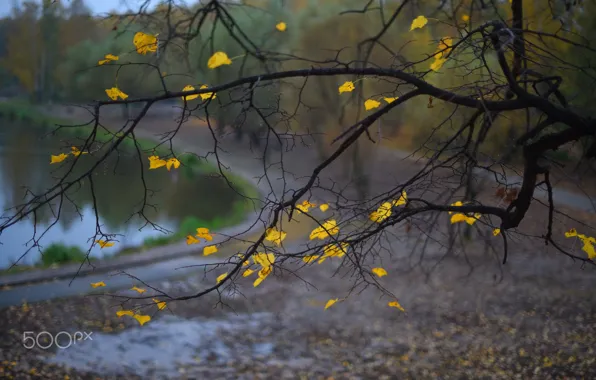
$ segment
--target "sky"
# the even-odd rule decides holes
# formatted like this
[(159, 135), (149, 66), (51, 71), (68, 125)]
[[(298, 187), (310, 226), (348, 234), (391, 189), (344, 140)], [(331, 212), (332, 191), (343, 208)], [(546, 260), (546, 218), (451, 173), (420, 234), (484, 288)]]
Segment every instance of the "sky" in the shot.
[[(146, 0), (85, 0), (85, 4), (90, 8), (93, 14), (97, 14), (106, 13), (112, 10), (116, 10), (121, 12), (129, 9), (138, 10), (139, 6)], [(10, 14), (14, 2), (22, 3), (24, 0), (0, 0), (0, 17), (6, 16)], [(71, 0), (57, 0), (67, 5)], [(151, 0), (151, 4), (157, 4), (159, 0)], [(40, 4), (41, 0), (34, 0)]]

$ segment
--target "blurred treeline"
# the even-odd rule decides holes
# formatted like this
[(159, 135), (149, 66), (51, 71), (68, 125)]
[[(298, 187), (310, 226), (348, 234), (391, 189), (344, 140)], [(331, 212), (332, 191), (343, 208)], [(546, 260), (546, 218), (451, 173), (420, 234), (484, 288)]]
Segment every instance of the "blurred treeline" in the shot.
[[(216, 84), (269, 71), (316, 67), (338, 67), (338, 61), (355, 63), (366, 51), (368, 44), (358, 51), (358, 43), (377, 34), (401, 1), (385, 0), (384, 11), (340, 13), (349, 9), (363, 9), (368, 0), (244, 0), (244, 6), (230, 6), (226, 9), (240, 30), (224, 17), (234, 34), (210, 17), (198, 34), (195, 29), (200, 18), (191, 18), (194, 8), (170, 10), (164, 5), (141, 17), (117, 15), (101, 18), (91, 16), (83, 0), (53, 3), (43, 0), (41, 4), (26, 1), (14, 9), (11, 16), (0, 21), (0, 78), (3, 96), (21, 95), (38, 102), (65, 101), (78, 103), (105, 98), (104, 89), (116, 85), (132, 97), (156, 95), (163, 92), (163, 80), (170, 90), (176, 91), (187, 85)], [(421, 74), (429, 69), (430, 61), (413, 64), (435, 54), (440, 38), (451, 37), (455, 43), (461, 35), (489, 20), (512, 18), (508, 0), (491, 2), (494, 6), (479, 9), (477, 1), (465, 0), (440, 7), (436, 0), (418, 0), (407, 5), (370, 54), (369, 65), (396, 67), (418, 76), (435, 85), (473, 96), (502, 97), (504, 93), (492, 94), (487, 92), (504, 83), (493, 53), (486, 53), (486, 62), (476, 58), (487, 45), (479, 36), (459, 48), (454, 59), (448, 61), (439, 73)], [(207, 109), (209, 116), (219, 125), (234, 127), (237, 131), (264, 130), (265, 121), (280, 130), (293, 129), (334, 136), (365, 114), (364, 99), (402, 96), (409, 88), (392, 81), (370, 78), (359, 81), (353, 93), (340, 95), (337, 89), (348, 77), (312, 77), (258, 85), (252, 98), (246, 97), (246, 88), (218, 93)], [(525, 34), (531, 45), (529, 67), (547, 75), (561, 75), (564, 79), (562, 86), (573, 106), (588, 106), (594, 92), (594, 53), (558, 39)], [(434, 109), (427, 108), (428, 98), (413, 101), (384, 117), (373, 130), (373, 138), (393, 138), (397, 145), (404, 146), (422, 143), (432, 129), (451, 117), (432, 137), (439, 140), (451, 134), (471, 113), (454, 111), (453, 107), (436, 102)], [(555, 34), (571, 42), (592, 43), (579, 37), (596, 35), (595, 9), (591, 2), (586, 3), (582, 12), (573, 12), (565, 8), (565, 2), (524, 1), (525, 28)], [(495, 153), (525, 129), (526, 118), (539, 116), (520, 111), (499, 119), (485, 141), (491, 141), (486, 153)], [(139, 30), (159, 35), (161, 47), (159, 57), (135, 54), (131, 38)], [(207, 70), (206, 63), (212, 51), (222, 50), (235, 59), (233, 65)], [(97, 62), (107, 53), (120, 55), (119, 64), (152, 62), (166, 75), (162, 78), (154, 67), (138, 64), (97, 66)], [(431, 20), (425, 28), (409, 31), (411, 20), (422, 14)], [(246, 53), (245, 47), (266, 53), (269, 59), (263, 61)], [(275, 26), (281, 20), (289, 26), (285, 32), (276, 31)], [(327, 154), (325, 146), (320, 140), (318, 148), (321, 155)], [(575, 33), (561, 32), (563, 23)], [(498, 75), (491, 76), (483, 63)], [(308, 59), (290, 59), (285, 54)]]

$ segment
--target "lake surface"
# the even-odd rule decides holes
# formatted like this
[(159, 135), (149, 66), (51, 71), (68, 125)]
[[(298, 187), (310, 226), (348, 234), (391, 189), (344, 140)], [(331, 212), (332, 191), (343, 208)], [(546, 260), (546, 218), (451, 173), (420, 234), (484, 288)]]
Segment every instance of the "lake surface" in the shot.
[[(205, 221), (230, 217), (233, 213), (233, 204), (241, 199), (222, 179), (182, 167), (169, 172), (164, 168), (148, 171), (149, 163), (146, 155), (140, 158), (134, 150), (120, 150), (99, 166), (92, 175), (93, 192), (90, 179), (86, 178), (67, 192), (67, 197), (56, 199), (36, 212), (35, 223), (33, 216), (8, 228), (0, 235), (0, 268), (8, 267), (31, 248), (34, 234), (38, 240), (49, 226), (55, 223), (38, 242), (43, 248), (52, 243), (61, 243), (78, 246), (86, 251), (96, 231), (95, 203), (103, 233), (121, 234), (114, 247), (101, 249), (94, 246), (91, 255), (97, 257), (113, 254), (127, 246), (139, 245), (148, 237), (166, 236), (136, 214), (141, 208), (147, 187), (147, 205), (143, 213), (149, 220), (170, 231), (175, 231), (185, 217), (195, 217)], [(56, 184), (66, 173), (74, 159), (72, 155), (60, 164), (50, 165), (50, 154), (69, 153), (71, 145), (82, 146), (83, 141), (74, 137), (54, 137), (32, 127), (0, 121), (0, 218), (13, 215), (11, 208), (22, 204), (31, 193), (40, 194)], [(96, 152), (82, 156), (67, 178), (73, 179), (86, 172), (104, 151)], [(37, 247), (29, 251), (18, 263), (33, 264), (41, 257)]]

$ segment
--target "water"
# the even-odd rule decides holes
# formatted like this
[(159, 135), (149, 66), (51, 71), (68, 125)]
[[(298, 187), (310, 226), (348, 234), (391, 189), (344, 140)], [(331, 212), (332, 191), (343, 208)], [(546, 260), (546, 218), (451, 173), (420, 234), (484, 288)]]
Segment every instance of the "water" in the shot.
[[(50, 225), (54, 224), (38, 242), (43, 248), (52, 243), (61, 243), (77, 246), (86, 251), (96, 231), (95, 208), (97, 208), (102, 232), (110, 234), (122, 234), (115, 246), (102, 249), (95, 246), (91, 253), (94, 258), (116, 253), (121, 248), (140, 244), (148, 237), (166, 236), (149, 225), (141, 229), (146, 223), (139, 215), (133, 215), (141, 209), (145, 192), (139, 169), (142, 163), (144, 180), (148, 189), (144, 214), (149, 220), (170, 231), (175, 231), (185, 217), (196, 217), (205, 221), (230, 217), (233, 213), (233, 204), (240, 199), (221, 179), (192, 171), (182, 167), (169, 173), (165, 168), (148, 171), (148, 161), (145, 155), (140, 162), (136, 152), (120, 150), (96, 169), (92, 177), (94, 192), (91, 191), (91, 182), (87, 177), (68, 191), (68, 199), (63, 198), (61, 208), (59, 197), (36, 212), (36, 229), (32, 217), (4, 230), (0, 236), (0, 268), (8, 267), (32, 246), (32, 236), (39, 238)], [(50, 164), (50, 154), (69, 153), (71, 145), (81, 146), (84, 141), (71, 137), (50, 137), (32, 127), (3, 123), (0, 132), (0, 217), (12, 215), (10, 208), (23, 203), (24, 196), (31, 193), (40, 194), (57, 183), (64, 174), (70, 165)], [(80, 161), (68, 178), (75, 178), (86, 172), (95, 161), (98, 154), (82, 155)], [(35, 247), (18, 263), (33, 264), (40, 258), (39, 248)], [(65, 162), (72, 162), (74, 157), (70, 156)]]

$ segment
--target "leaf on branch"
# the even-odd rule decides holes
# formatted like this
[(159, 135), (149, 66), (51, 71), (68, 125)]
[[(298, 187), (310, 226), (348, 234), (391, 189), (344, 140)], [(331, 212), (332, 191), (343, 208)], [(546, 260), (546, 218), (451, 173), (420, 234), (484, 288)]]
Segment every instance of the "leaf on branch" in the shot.
[(500, 228), (495, 228), (493, 231), (493, 236), (498, 236), (501, 232)]
[(60, 163), (61, 162), (65, 160), (68, 156), (68, 154), (60, 153), (62, 154), (56, 155), (51, 155), (51, 160), (50, 164)]
[(323, 225), (316, 228), (310, 233), (309, 239), (311, 240), (318, 239), (322, 240), (326, 238), (339, 232), (339, 227), (337, 227), (337, 222), (332, 219), (323, 223)]
[(322, 212), (324, 212), (328, 210), (329, 206), (328, 204), (321, 204), (319, 207)]
[(141, 288), (139, 288), (135, 286), (134, 286), (130, 289), (133, 290), (139, 293), (140, 294), (144, 293), (145, 291), (146, 293), (146, 290)]
[(287, 26), (285, 22), (280, 22), (276, 25), (276, 29), (281, 32), (284, 32), (287, 28)]
[(208, 228), (204, 228), (200, 227), (195, 230), (197, 231), (196, 235), (199, 239), (200, 238), (204, 239), (208, 241), (212, 241), (213, 239), (213, 237), (209, 231), (209, 229)]
[(324, 310), (326, 310), (330, 307), (334, 305), (335, 303), (339, 301), (339, 300), (337, 297), (336, 299), (332, 299), (328, 300), (326, 304), (325, 305)]
[(77, 157), (82, 154), (88, 154), (89, 152), (80, 151), (77, 147), (73, 146), (71, 148), (71, 154), (76, 157)]
[(383, 100), (389, 104), (398, 99), (400, 97), (384, 97)]
[(228, 272), (222, 274), (217, 277), (216, 282), (218, 284), (225, 279), (228, 274)]
[(133, 38), (133, 44), (135, 45), (137, 53), (145, 55), (149, 52), (156, 52), (158, 47), (157, 42), (157, 36), (141, 32), (137, 32)]
[(391, 301), (393, 302), (389, 302), (388, 305), (389, 307), (393, 307), (398, 309), (403, 312), (405, 312), (405, 310), (400, 304), (398, 301)]
[(284, 240), (287, 234), (288, 233), (282, 232), (284, 231), (279, 231), (275, 228), (270, 228), (266, 230), (266, 235), (265, 240), (270, 241), (274, 243), (278, 246), (280, 246), (282, 241)]
[(306, 200), (301, 203), (302, 204), (296, 205), (296, 209), (298, 209), (300, 213), (301, 212), (306, 213), (308, 212), (310, 208), (312, 208), (316, 207), (316, 204), (312, 203), (307, 200)]
[(99, 245), (101, 249), (108, 247), (112, 247), (116, 243), (103, 240), (96, 240), (95, 242)]
[(255, 271), (252, 269), (246, 269), (243, 274), (243, 277), (247, 277), (254, 273)]
[(105, 282), (101, 281), (99, 282), (89, 284), (94, 288), (103, 287), (107, 286), (106, 285)]
[(133, 317), (135, 315), (134, 311), (130, 310), (120, 310), (116, 312), (117, 317), (119, 317), (119, 318), (125, 315)]
[(329, 257), (336, 257), (340, 258), (344, 256), (347, 252), (349, 244), (345, 242), (339, 244), (329, 244), (324, 247), (324, 255), (319, 258), (318, 264), (322, 263)]
[(203, 251), (203, 255), (206, 256), (208, 256), (217, 252), (218, 252), (217, 246), (213, 245), (212, 246), (208, 246), (204, 247)]
[[(200, 94), (201, 99), (203, 100), (214, 99), (216, 98), (216, 94), (212, 92), (207, 92), (209, 93)], [(209, 87), (207, 85), (203, 85), (199, 88), (201, 89), (205, 89)]]
[(157, 299), (153, 298), (152, 300), (155, 302), (159, 310), (162, 310), (166, 308), (166, 303), (165, 301), (161, 301)]
[(157, 169), (159, 168), (167, 165), (167, 163), (165, 160), (158, 158), (160, 157), (155, 155), (153, 156), (148, 157), (150, 164), (149, 170)]
[(398, 207), (396, 206), (405, 205), (407, 202), (407, 193), (404, 191), (402, 191), (402, 193), (399, 199), (392, 202), (393, 206)]
[(218, 51), (213, 54), (208, 61), (207, 65), (209, 69), (214, 69), (223, 65), (231, 65), (232, 61), (229, 58), (225, 52)]
[(179, 168), (181, 164), (179, 160), (175, 158), (169, 158), (166, 163), (166, 167), (169, 172), (172, 167), (173, 167), (176, 169), (178, 169)]
[(583, 234), (579, 234), (575, 228), (573, 228), (566, 232), (565, 233), (565, 237), (569, 238), (572, 237), (576, 237), (580, 239), (583, 243), (582, 250), (587, 253), (589, 260), (596, 260), (596, 250), (594, 246), (596, 240), (594, 237), (590, 237)]
[(123, 101), (124, 100), (129, 96), (116, 87), (111, 87), (113, 88), (107, 89), (105, 91), (109, 98), (115, 101), (119, 99), (120, 97)]
[[(200, 96), (197, 94), (193, 94), (195, 95), (191, 95), (183, 96), (182, 98), (183, 100), (190, 101), (198, 98)], [(196, 89), (191, 85), (187, 85), (181, 90), (184, 92), (194, 91)]]
[(189, 235), (186, 237), (186, 241), (187, 245), (198, 244), (200, 241), (195, 237), (191, 235)]
[(427, 18), (421, 15), (416, 18), (413, 21), (411, 25), (410, 30), (411, 31), (418, 28), (423, 28), (428, 22)]
[(113, 61), (119, 60), (119, 57), (115, 55), (109, 54), (108, 54), (103, 57), (105, 58), (99, 61), (98, 60), (98, 65), (102, 65), (110, 62)]
[(308, 264), (315, 261), (320, 258), (320, 255), (310, 255), (303, 257), (302, 261), (307, 264)]
[(373, 99), (369, 99), (364, 102), (365, 110), (369, 110), (377, 108), (381, 105), (381, 103)]
[(151, 320), (151, 317), (147, 315), (144, 315), (136, 314), (132, 317), (134, 318), (138, 321), (141, 326), (143, 326), (143, 325)]
[(391, 202), (384, 202), (377, 210), (373, 212), (369, 215), (369, 219), (374, 222), (379, 223), (383, 222), (385, 220), (391, 216), (392, 212), (392, 208), (393, 206)]
[(383, 268), (377, 267), (372, 269), (372, 273), (373, 273), (379, 277), (382, 277), (387, 275), (388, 274), (386, 270)]
[(355, 88), (354, 83), (351, 81), (347, 81), (339, 87), (339, 94), (341, 94), (344, 92), (352, 92)]
[[(438, 57), (431, 63), (430, 68), (431, 70), (436, 72), (440, 70), (443, 65), (446, 61), (447, 60), (446, 58)], [(427, 108), (432, 108), (432, 102), (429, 102), (429, 105), (431, 105)]]
[(273, 265), (275, 261), (275, 255), (272, 253), (257, 253), (253, 256), (254, 264), (259, 265), (264, 268), (267, 268)]

